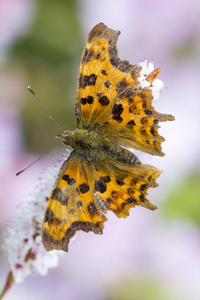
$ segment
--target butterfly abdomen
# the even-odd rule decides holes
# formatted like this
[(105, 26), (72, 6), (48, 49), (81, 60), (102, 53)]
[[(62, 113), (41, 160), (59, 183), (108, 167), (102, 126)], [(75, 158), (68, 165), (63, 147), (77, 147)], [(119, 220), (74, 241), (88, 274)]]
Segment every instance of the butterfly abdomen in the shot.
[(102, 143), (101, 147), (100, 147), (103, 152), (107, 155), (107, 159), (110, 160), (116, 160), (122, 163), (130, 165), (141, 164), (141, 162), (138, 157), (128, 150), (117, 145), (112, 143), (106, 142), (104, 143)]

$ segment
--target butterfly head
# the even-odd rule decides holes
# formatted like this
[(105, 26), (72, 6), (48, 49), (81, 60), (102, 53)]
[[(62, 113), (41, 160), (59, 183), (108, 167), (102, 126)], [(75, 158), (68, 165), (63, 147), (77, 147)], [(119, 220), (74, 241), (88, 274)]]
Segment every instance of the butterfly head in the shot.
[(66, 130), (68, 131), (64, 131), (63, 133), (64, 134), (58, 135), (54, 138), (61, 140), (65, 145), (69, 145), (70, 143), (70, 137), (72, 133), (72, 131)]

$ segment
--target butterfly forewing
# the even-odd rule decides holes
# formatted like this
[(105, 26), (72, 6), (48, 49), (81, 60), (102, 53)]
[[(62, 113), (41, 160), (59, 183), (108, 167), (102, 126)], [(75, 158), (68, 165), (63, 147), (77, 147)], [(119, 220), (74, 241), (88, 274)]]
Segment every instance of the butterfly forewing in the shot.
[(76, 112), (79, 128), (87, 128), (91, 129), (95, 127), (98, 127), (106, 121), (112, 110), (116, 98), (118, 94), (118, 87), (117, 85), (125, 76), (128, 83), (134, 87), (139, 84), (136, 80), (137, 75), (140, 71), (140, 67), (130, 65), (127, 61), (123, 61), (118, 58), (118, 53), (116, 45), (117, 39), (120, 33), (107, 27), (103, 23), (99, 23), (90, 32), (86, 41), (80, 66), (76, 102)]
[[(175, 120), (173, 116), (156, 112), (152, 105), (153, 97), (151, 88), (146, 87), (142, 89), (138, 80), (140, 76), (141, 67), (138, 65), (131, 65), (128, 61), (124, 61), (119, 58), (116, 44), (120, 32), (111, 29), (101, 23), (93, 28), (87, 38), (80, 66), (77, 92), (76, 103), (76, 112), (78, 127), (92, 130), (94, 128), (116, 143), (120, 140), (123, 141), (123, 146), (138, 149), (153, 154), (163, 156), (161, 148), (161, 144), (165, 139), (158, 134), (158, 125), (159, 121)], [(161, 69), (157, 69), (150, 73), (147, 80), (152, 84)]]

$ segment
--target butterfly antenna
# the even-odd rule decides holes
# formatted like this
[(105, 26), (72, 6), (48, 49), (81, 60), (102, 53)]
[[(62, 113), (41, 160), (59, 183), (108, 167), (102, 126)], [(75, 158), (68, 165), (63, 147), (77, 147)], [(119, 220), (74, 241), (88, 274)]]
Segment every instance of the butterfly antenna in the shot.
[(55, 119), (54, 118), (50, 113), (46, 107), (35, 93), (31, 88), (32, 87), (28, 86), (28, 89), (35, 97), (43, 107), (45, 110), (49, 115), (51, 120), (53, 120), (53, 121), (61, 131), (63, 133), (64, 133), (62, 129)]
[(51, 149), (45, 153), (37, 159), (32, 163), (22, 170), (16, 173), (15, 175), (18, 176), (28, 169), (30, 167), (36, 163), (41, 159), (48, 154), (53, 150), (59, 145), (63, 142), (61, 141), (57, 144)]

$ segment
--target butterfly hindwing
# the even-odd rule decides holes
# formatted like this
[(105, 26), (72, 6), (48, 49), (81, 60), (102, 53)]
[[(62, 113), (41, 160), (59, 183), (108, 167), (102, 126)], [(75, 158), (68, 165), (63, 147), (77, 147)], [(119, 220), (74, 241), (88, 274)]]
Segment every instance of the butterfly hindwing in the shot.
[(78, 230), (82, 230), (86, 232), (92, 231), (98, 234), (102, 234), (103, 224), (107, 219), (96, 206), (93, 201), (94, 187), (94, 178), (90, 166), (83, 161), (73, 152), (72, 153), (66, 162), (62, 166), (48, 203), (42, 227), (42, 236), (43, 244), (46, 250), (59, 249), (66, 251), (68, 250), (68, 245), (70, 240)]
[(106, 164), (103, 160), (96, 161), (96, 182), (95, 180), (96, 206), (99, 202), (100, 206), (104, 204), (105, 209), (104, 210), (105, 212), (109, 210), (113, 211), (118, 217), (122, 217), (126, 218), (129, 214), (130, 208), (137, 206), (142, 206), (152, 210), (156, 210), (156, 206), (151, 203), (147, 198), (147, 192), (150, 187), (155, 187), (159, 185), (156, 183), (156, 179), (163, 171), (149, 165), (141, 164), (136, 164), (131, 166), (127, 164), (123, 164), (118, 161), (111, 158), (110, 160), (106, 160)]
[(85, 159), (83, 160), (73, 152), (66, 162), (65, 161), (61, 169), (49, 200), (47, 206), (42, 228), (42, 238), (44, 247), (48, 250), (57, 249), (67, 251), (69, 242), (76, 232), (80, 230), (87, 232), (92, 231), (97, 234), (102, 234), (104, 223), (107, 219), (105, 215), (109, 209), (119, 217), (127, 217), (131, 208), (137, 206), (142, 206), (152, 210), (156, 209), (156, 206), (152, 204), (146, 197), (148, 188), (157, 186), (156, 179), (162, 171), (149, 165), (137, 164), (131, 166), (112, 159), (106, 159), (96, 158), (90, 165)]

